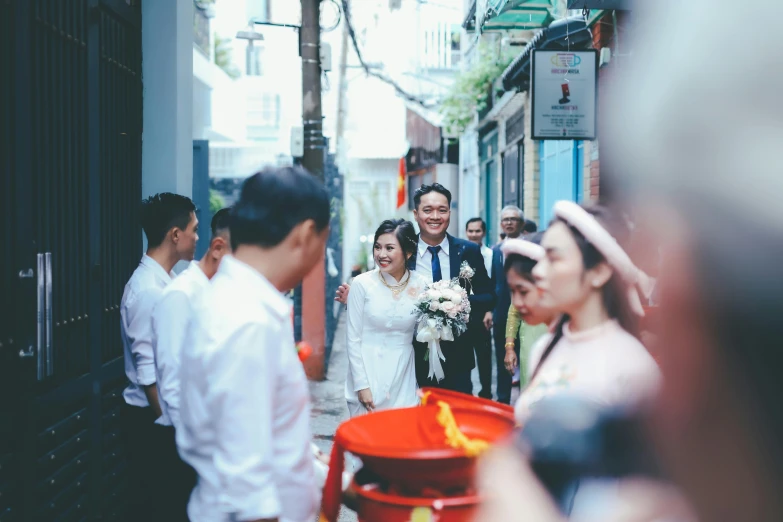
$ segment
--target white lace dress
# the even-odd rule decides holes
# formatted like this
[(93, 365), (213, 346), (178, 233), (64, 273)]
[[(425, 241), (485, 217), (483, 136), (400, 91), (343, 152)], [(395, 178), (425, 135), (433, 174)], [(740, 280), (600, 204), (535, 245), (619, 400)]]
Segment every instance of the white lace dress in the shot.
[(349, 366), (345, 389), (349, 412), (352, 417), (366, 413), (365, 407), (358, 402), (358, 391), (370, 387), (376, 409), (383, 409), (415, 406), (419, 403), (415, 372), (413, 342), (415, 327), (415, 317), (413, 313), (416, 298), (424, 289), (426, 281), (414, 271), (410, 273), (410, 279), (406, 288), (395, 298), (391, 290), (379, 278), (384, 277), (389, 284), (397, 284), (392, 277), (376, 269), (358, 276), (353, 281), (348, 298), (347, 329)]

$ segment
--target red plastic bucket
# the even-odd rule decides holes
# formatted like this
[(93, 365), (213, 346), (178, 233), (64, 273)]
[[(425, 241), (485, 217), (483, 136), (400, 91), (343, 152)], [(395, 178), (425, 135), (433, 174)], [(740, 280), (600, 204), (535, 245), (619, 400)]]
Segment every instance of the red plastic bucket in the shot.
[(400, 496), (380, 491), (376, 486), (358, 486), (354, 485), (357, 495), (358, 522), (473, 522), (480, 500), (477, 495), (469, 495), (457, 497), (433, 499), (429, 498), (415, 498)]

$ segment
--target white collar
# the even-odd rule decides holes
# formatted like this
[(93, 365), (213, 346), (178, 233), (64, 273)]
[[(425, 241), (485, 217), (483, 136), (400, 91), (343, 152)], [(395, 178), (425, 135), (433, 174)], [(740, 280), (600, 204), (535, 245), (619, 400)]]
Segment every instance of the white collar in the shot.
[[(419, 235), (418, 250), (419, 257), (423, 257), (426, 252), (428, 252), (429, 245), (422, 240)], [(439, 246), (444, 253), (449, 257), (449, 239), (447, 235), (444, 239)]]
[(258, 296), (262, 303), (273, 311), (277, 315), (279, 319), (283, 319), (289, 316), (291, 312), (292, 303), (289, 299), (270, 283), (266, 277), (248, 265), (230, 255), (225, 255), (222, 260), (218, 269), (220, 273), (225, 273), (232, 278), (241, 278), (243, 285), (246, 285), (246, 291), (250, 294)]
[(395, 280), (393, 276), (385, 272), (383, 272), (378, 269), (376, 269), (382, 278), (388, 283), (393, 285), (400, 284), (401, 282), (406, 280), (406, 278), (410, 277), (410, 272), (407, 273), (409, 275), (403, 274), (401, 281)]
[(208, 279), (206, 275), (200, 265), (199, 261), (194, 260), (190, 262), (190, 263), (187, 270), (193, 270), (203, 279), (208, 281)]
[(174, 277), (171, 273), (167, 273), (163, 267), (155, 260), (151, 257), (145, 253), (141, 260), (141, 264), (147, 268), (153, 271), (154, 275), (162, 279), (163, 281), (170, 282)]

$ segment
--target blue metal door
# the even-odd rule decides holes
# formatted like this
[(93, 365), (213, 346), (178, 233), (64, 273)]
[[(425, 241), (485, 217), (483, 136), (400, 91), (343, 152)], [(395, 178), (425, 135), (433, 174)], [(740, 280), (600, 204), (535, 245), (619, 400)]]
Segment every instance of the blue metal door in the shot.
[(545, 140), (540, 142), (540, 185), (539, 206), (540, 228), (545, 229), (552, 217), (552, 209), (555, 202), (562, 200), (566, 200), (578, 202), (582, 199), (582, 186), (583, 142), (570, 140)]
[(209, 141), (205, 140), (193, 140), (193, 183), (192, 190), (193, 200), (199, 210), (200, 233), (195, 256), (196, 259), (201, 259), (208, 249), (211, 241), (211, 235), (210, 226), (213, 215), (210, 206), (209, 152)]

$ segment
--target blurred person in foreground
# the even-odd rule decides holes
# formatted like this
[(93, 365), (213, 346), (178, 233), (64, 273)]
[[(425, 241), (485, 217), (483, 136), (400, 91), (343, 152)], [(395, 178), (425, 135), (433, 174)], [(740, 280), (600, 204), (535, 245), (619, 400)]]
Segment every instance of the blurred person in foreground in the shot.
[(264, 170), (247, 179), (229, 217), (230, 238), (233, 255), (224, 257), (208, 289), (201, 293), (194, 307), (189, 350), (183, 352), (181, 366), (181, 424), (175, 432), (180, 455), (199, 475), (188, 505), (188, 514), (192, 522), (262, 521), (310, 522), (316, 519), (320, 496), (313, 466), (310, 420), (310, 399), (306, 377), (295, 346), (291, 317), (292, 305), (284, 294), (297, 286), (314, 265), (323, 261), (330, 217), (329, 198), (324, 186), (300, 167)]
[[(769, 65), (769, 57), (759, 50), (778, 48), (777, 19), (769, 14), (780, 6), (775, 0), (754, 2), (753, 28), (730, 46), (722, 45), (726, 35), (737, 29), (735, 4), (725, 0), (639, 2), (637, 16), (643, 23), (635, 33), (634, 58), (606, 99), (611, 101), (609, 125), (605, 134), (607, 160), (616, 175), (614, 189), (623, 203), (633, 208), (641, 230), (660, 235), (664, 266), (657, 284), (660, 297), (657, 352), (664, 383), (653, 405), (647, 411), (648, 430), (663, 468), (695, 512), (691, 519), (707, 522), (738, 521), (783, 521), (783, 407), (783, 381), (780, 377), (783, 301), (783, 206), (779, 201), (783, 188), (778, 148), (783, 138), (783, 105), (769, 102), (769, 93), (783, 91), (783, 71)], [(522, 457), (504, 447), (484, 460), (481, 482), (490, 499), (478, 520), (558, 520), (562, 518)], [(690, 520), (676, 492), (666, 485), (639, 482), (634, 490), (614, 499), (615, 515), (602, 520)], [(718, 47), (726, 67), (694, 68), (693, 64), (712, 60)]]

